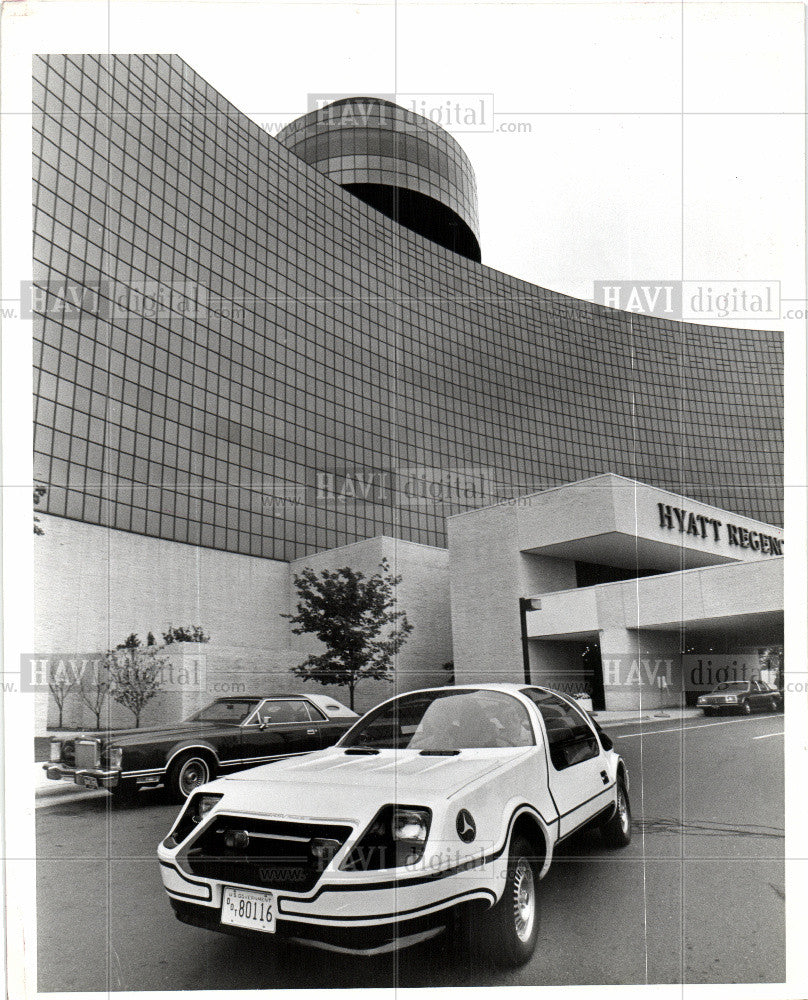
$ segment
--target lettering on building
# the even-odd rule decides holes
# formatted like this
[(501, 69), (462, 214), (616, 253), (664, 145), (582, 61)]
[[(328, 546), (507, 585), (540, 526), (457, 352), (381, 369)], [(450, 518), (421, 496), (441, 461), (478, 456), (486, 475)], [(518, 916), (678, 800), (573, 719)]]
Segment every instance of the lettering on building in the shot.
[(682, 534), (742, 548), (746, 548), (766, 554), (779, 556), (783, 554), (784, 540), (764, 533), (760, 531), (728, 523), (725, 524), (719, 519), (660, 502), (657, 504), (661, 528), (678, 532)]

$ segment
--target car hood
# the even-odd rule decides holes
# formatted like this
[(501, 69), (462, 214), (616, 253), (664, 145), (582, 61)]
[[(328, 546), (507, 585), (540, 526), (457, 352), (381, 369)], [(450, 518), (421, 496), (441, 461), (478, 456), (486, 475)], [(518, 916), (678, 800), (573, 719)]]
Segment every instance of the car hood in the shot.
[(180, 739), (192, 736), (204, 737), (219, 729), (228, 729), (237, 728), (217, 723), (188, 721), (167, 725), (84, 733), (71, 736), (66, 739), (100, 739), (103, 744), (112, 744), (122, 746), (156, 742), (166, 739)]
[(462, 790), (482, 779), (490, 780), (495, 772), (511, 767), (537, 748), (467, 750), (454, 757), (421, 756), (418, 751), (382, 751), (377, 755), (352, 755), (339, 748), (331, 748), (295, 758), (288, 758), (222, 778), (206, 786), (212, 791), (224, 793), (223, 809), (237, 808), (263, 815), (332, 818), (363, 814), (368, 807), (376, 808), (391, 801), (428, 805), (449, 799)]

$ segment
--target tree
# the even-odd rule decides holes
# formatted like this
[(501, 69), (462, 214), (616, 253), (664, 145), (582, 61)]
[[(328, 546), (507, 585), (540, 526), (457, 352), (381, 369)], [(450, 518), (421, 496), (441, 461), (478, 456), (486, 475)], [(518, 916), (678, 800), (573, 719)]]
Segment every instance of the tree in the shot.
[(82, 678), (77, 690), (82, 703), (86, 705), (94, 715), (96, 720), (96, 730), (101, 730), (101, 715), (110, 691), (110, 676), (109, 661), (108, 656), (93, 662), (93, 668), (88, 679), (86, 671), (82, 674)]
[[(139, 642), (135, 645), (121, 645), (108, 654), (109, 692), (111, 698), (132, 712), (135, 718), (135, 728), (139, 728), (141, 715), (145, 707), (160, 691), (166, 658), (158, 655), (158, 648), (141, 648)], [(130, 636), (127, 642), (133, 638), (138, 638)]]
[(294, 634), (312, 633), (326, 646), (326, 652), (311, 656), (292, 670), (298, 677), (325, 685), (348, 686), (349, 704), (353, 710), (356, 685), (363, 679), (392, 679), (392, 661), (412, 629), (405, 612), (397, 607), (395, 589), (402, 577), (390, 575), (388, 561), (383, 559), (380, 571), (369, 578), (347, 567), (333, 571), (324, 570), (319, 576), (309, 567), (293, 577), (299, 599), (295, 615), (282, 615), (290, 620)]
[(163, 633), (163, 637), (165, 644), (190, 642), (197, 643), (206, 643), (210, 641), (210, 636), (205, 633), (202, 627), (196, 625), (188, 628), (169, 625), (167, 630)]
[(59, 661), (55, 669), (49, 677), (48, 685), (58, 709), (58, 729), (63, 729), (63, 712), (65, 703), (70, 693), (76, 686), (76, 673), (68, 670), (64, 661)]
[(775, 686), (781, 689), (784, 687), (784, 645), (775, 645), (764, 648), (760, 654), (759, 661), (761, 668), (775, 674)]
[[(46, 494), (48, 489), (40, 484), (33, 487), (33, 504), (35, 508)], [(40, 518), (34, 513), (33, 522), (33, 531), (35, 535), (44, 535), (44, 530), (41, 526)]]

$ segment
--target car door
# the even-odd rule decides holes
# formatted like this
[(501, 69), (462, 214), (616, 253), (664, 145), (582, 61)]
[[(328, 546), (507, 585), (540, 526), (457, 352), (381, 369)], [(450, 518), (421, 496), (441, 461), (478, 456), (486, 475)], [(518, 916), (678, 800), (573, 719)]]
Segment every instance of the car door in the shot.
[(319, 745), (323, 748), (330, 747), (357, 721), (358, 717), (343, 719), (330, 718), (316, 705), (312, 702), (306, 701), (306, 705), (313, 724), (317, 725), (319, 736)]
[(761, 682), (753, 680), (751, 683), (751, 698), (752, 706), (756, 711), (764, 710), (768, 705), (769, 697), (765, 685)]
[(525, 694), (535, 703), (541, 717), (547, 748), (549, 784), (551, 794), (559, 814), (559, 838), (568, 835), (608, 805), (614, 800), (613, 784), (609, 781), (604, 752), (593, 726), (580, 709), (553, 693), (539, 689), (526, 689)]
[(263, 700), (242, 727), (242, 758), (246, 767), (250, 762), (261, 763), (271, 759), (289, 755), (307, 753), (320, 748), (320, 735), (318, 726), (311, 719), (305, 700), (292, 698), (276, 699)]

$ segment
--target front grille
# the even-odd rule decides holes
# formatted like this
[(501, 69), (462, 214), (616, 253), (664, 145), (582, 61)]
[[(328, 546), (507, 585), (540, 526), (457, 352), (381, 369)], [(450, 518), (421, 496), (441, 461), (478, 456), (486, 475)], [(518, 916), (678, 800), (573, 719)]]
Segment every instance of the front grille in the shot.
[(74, 759), (76, 769), (89, 768), (97, 768), (99, 765), (99, 745), (97, 741), (93, 740), (77, 740), (75, 743)]
[[(326, 864), (312, 855), (311, 842), (315, 837), (337, 841), (341, 847), (351, 832), (351, 827), (326, 824), (303, 824), (221, 815), (193, 842), (184, 854), (184, 864), (192, 874), (221, 881), (264, 888), (304, 892), (315, 887)], [(228, 833), (248, 834), (247, 846), (228, 847), (225, 838)]]

